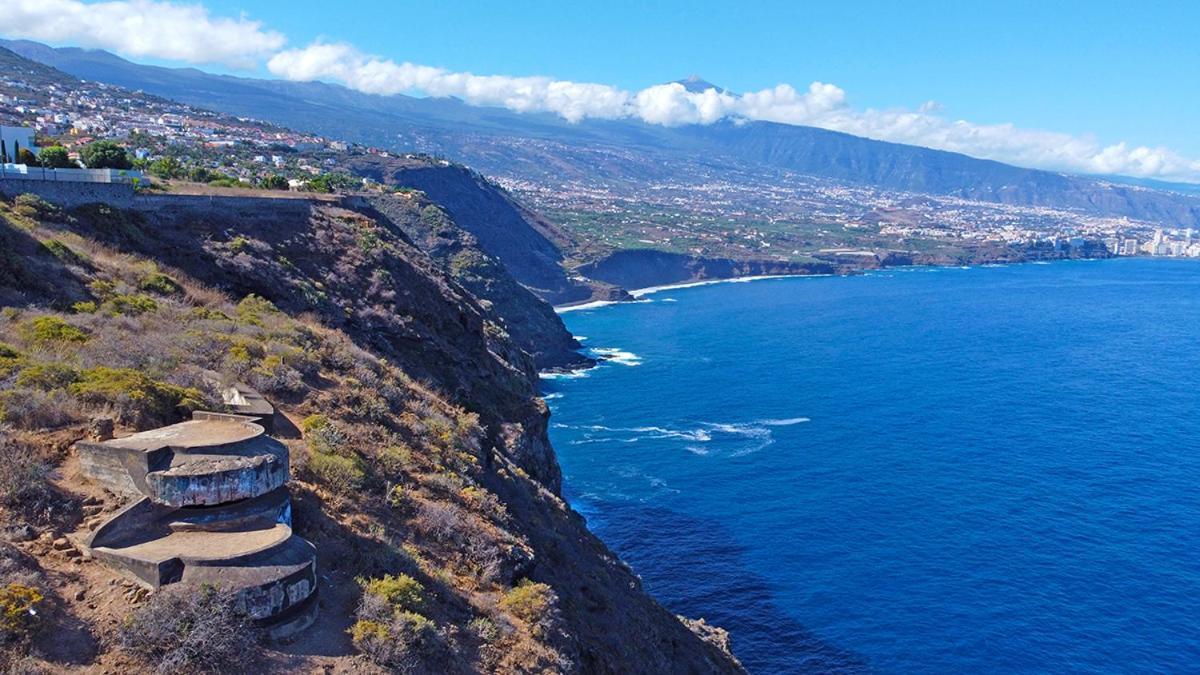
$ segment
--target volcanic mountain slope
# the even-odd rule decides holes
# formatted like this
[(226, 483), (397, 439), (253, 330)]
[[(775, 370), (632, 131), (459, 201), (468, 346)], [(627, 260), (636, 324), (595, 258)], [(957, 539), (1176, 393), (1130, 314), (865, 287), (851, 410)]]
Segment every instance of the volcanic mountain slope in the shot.
[(406, 151), (433, 152), (473, 166), (487, 175), (552, 184), (570, 179), (619, 190), (651, 179), (702, 183), (714, 173), (790, 171), (833, 181), (908, 192), (961, 197), (1013, 205), (1072, 209), (1095, 215), (1125, 217), (1183, 227), (1200, 224), (1200, 201), (1195, 195), (1016, 167), (955, 153), (873, 140), (816, 128), (763, 122), (739, 122), (663, 127), (630, 120), (569, 122), (547, 114), (520, 114), (501, 109), (469, 106), (457, 100), (359, 94), (341, 86), (212, 75), (193, 69), (175, 69), (135, 64), (103, 51), (48, 47), (27, 41), (0, 42), (20, 54), (84, 78), (118, 84), (237, 115), (249, 116), (332, 137)]
[(296, 532), (318, 548), (322, 604), (320, 622), (293, 646), (256, 647), (236, 658), (258, 672), (312, 670), (371, 672), (377, 667), (415, 672), (737, 672), (737, 663), (717, 646), (724, 636), (697, 625), (697, 633), (641, 592), (638, 578), (598, 541), (559, 496), (560, 473), (546, 435), (547, 409), (537, 394), (533, 362), (510, 341), (501, 318), (408, 239), (395, 221), (420, 218), (428, 204), (399, 197), (388, 213), (357, 198), (330, 201), (148, 197), (132, 210), (95, 205), (65, 211), (25, 194), (0, 206), (0, 452), (0, 506), (11, 543), (0, 546), (0, 582), (34, 589), (40, 620), (2, 626), (0, 654), (18, 660), (24, 650), (53, 669), (94, 667), (135, 671), (164, 666), (166, 656), (136, 639), (149, 620), (170, 621), (161, 604), (172, 595), (126, 592), (107, 568), (72, 555), (64, 534), (82, 536), (99, 513), (119, 504), (81, 479), (71, 445), (97, 416), (116, 419), (118, 434), (179, 420), (193, 407), (219, 408), (221, 399), (203, 383), (206, 370), (249, 382), (278, 404), (277, 435), (287, 439), (293, 460)]

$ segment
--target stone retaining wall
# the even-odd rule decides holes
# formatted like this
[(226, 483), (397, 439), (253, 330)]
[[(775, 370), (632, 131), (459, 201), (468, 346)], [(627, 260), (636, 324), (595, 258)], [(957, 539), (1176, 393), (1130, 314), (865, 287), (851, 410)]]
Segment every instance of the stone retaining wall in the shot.
[(122, 208), (131, 208), (134, 204), (135, 190), (131, 184), (108, 183), (61, 182), (10, 178), (0, 179), (0, 193), (10, 198), (25, 193), (34, 194), (46, 201), (64, 208), (72, 208), (93, 203), (103, 203)]

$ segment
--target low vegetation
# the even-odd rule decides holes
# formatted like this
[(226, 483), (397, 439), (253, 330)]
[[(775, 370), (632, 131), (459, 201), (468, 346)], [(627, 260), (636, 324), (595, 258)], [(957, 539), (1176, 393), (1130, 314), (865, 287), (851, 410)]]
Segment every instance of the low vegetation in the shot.
[(196, 587), (177, 585), (167, 587), (151, 596), (149, 601), (128, 616), (118, 631), (117, 642), (122, 649), (159, 673), (210, 672), (244, 672), (247, 654), (257, 643), (256, 630), (237, 608), (237, 600), (234, 594), (212, 586)]
[[(603, 593), (630, 593), (632, 575), (611, 591), (621, 568), (594, 556), (591, 541), (553, 493), (528, 476), (536, 471), (543, 412), (531, 397), (529, 361), (501, 338), (487, 337), (489, 316), (396, 235), (361, 213), (321, 206), (306, 224), (289, 224), (289, 238), (268, 240), (268, 227), (240, 229), (237, 221), (203, 239), (204, 267), (168, 257), (171, 247), (155, 238), (171, 233), (138, 215), (103, 206), (72, 209), (57, 222), (16, 212), (16, 203), (0, 201), (0, 236), (21, 252), (0, 275), (0, 357), (0, 445), (0, 519), (36, 522), (20, 511), (26, 503), (48, 503), (41, 511), (53, 513), (62, 479), (46, 480), (64, 461), (70, 441), (85, 436), (92, 422), (116, 422), (118, 434), (175, 422), (199, 408), (221, 410), (220, 383), (243, 381), (267, 394), (283, 413), (279, 428), (291, 451), (295, 531), (320, 550), (322, 584), (340, 585), (329, 597), (362, 595), (347, 632), (336, 637), (386, 669), (413, 672), (565, 672), (580, 668), (579, 644), (566, 628), (555, 567), (588, 563)], [(109, 613), (92, 627), (120, 623), (101, 649), (121, 652), (158, 672), (242, 671), (253, 648), (229, 598), (217, 588), (161, 591), (126, 619)], [(240, 294), (233, 296), (206, 286), (198, 273), (210, 268)], [(558, 526), (575, 534), (556, 539)]]

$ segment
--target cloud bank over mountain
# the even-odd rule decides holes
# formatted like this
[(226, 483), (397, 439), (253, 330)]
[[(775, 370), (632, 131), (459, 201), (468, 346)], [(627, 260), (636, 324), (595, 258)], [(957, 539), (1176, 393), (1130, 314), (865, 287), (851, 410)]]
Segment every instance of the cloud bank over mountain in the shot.
[(680, 83), (658, 84), (635, 92), (599, 83), (576, 82), (540, 76), (479, 75), (373, 56), (345, 43), (317, 41), (300, 48), (286, 48), (287, 37), (250, 19), (213, 16), (202, 4), (178, 4), (164, 0), (127, 0), (87, 3), (76, 0), (6, 0), (0, 6), (11, 20), (0, 32), (6, 36), (110, 49), (123, 55), (254, 69), (264, 64), (272, 75), (292, 81), (318, 80), (338, 83), (361, 92), (380, 95), (411, 94), (459, 98), (472, 105), (503, 107), (515, 111), (552, 113), (574, 123), (589, 119), (635, 119), (658, 125), (710, 124), (723, 119), (762, 121), (813, 126), (876, 139), (946, 150), (1027, 167), (1091, 174), (1114, 174), (1200, 183), (1200, 160), (1187, 158), (1168, 148), (1140, 146), (1122, 142), (1106, 145), (1091, 137), (998, 124), (978, 124), (945, 116), (937, 104), (928, 103), (916, 109), (856, 109), (837, 85), (816, 81), (801, 89), (788, 84), (739, 94), (713, 89), (690, 91)]
[(0, 5), (0, 32), (10, 37), (113, 50), (126, 56), (156, 58), (195, 64), (216, 64), (245, 69), (256, 67), (262, 59), (286, 46), (286, 37), (278, 32), (264, 29), (262, 23), (244, 18), (213, 17), (204, 5), (176, 3), (157, 0), (128, 0), (86, 3), (75, 0), (1, 0)]

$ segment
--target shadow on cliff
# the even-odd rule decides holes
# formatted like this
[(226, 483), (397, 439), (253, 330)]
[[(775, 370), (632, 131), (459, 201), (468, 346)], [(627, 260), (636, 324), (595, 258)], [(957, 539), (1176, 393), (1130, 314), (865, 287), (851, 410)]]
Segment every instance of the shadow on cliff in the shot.
[(768, 580), (745, 570), (745, 551), (718, 521), (698, 518), (684, 513), (641, 503), (605, 501), (589, 504), (594, 531), (643, 577), (645, 591), (673, 612), (691, 618), (704, 618), (708, 623), (730, 630), (734, 653), (751, 673), (864, 673), (870, 670), (864, 657), (825, 642), (787, 614), (773, 601)]

